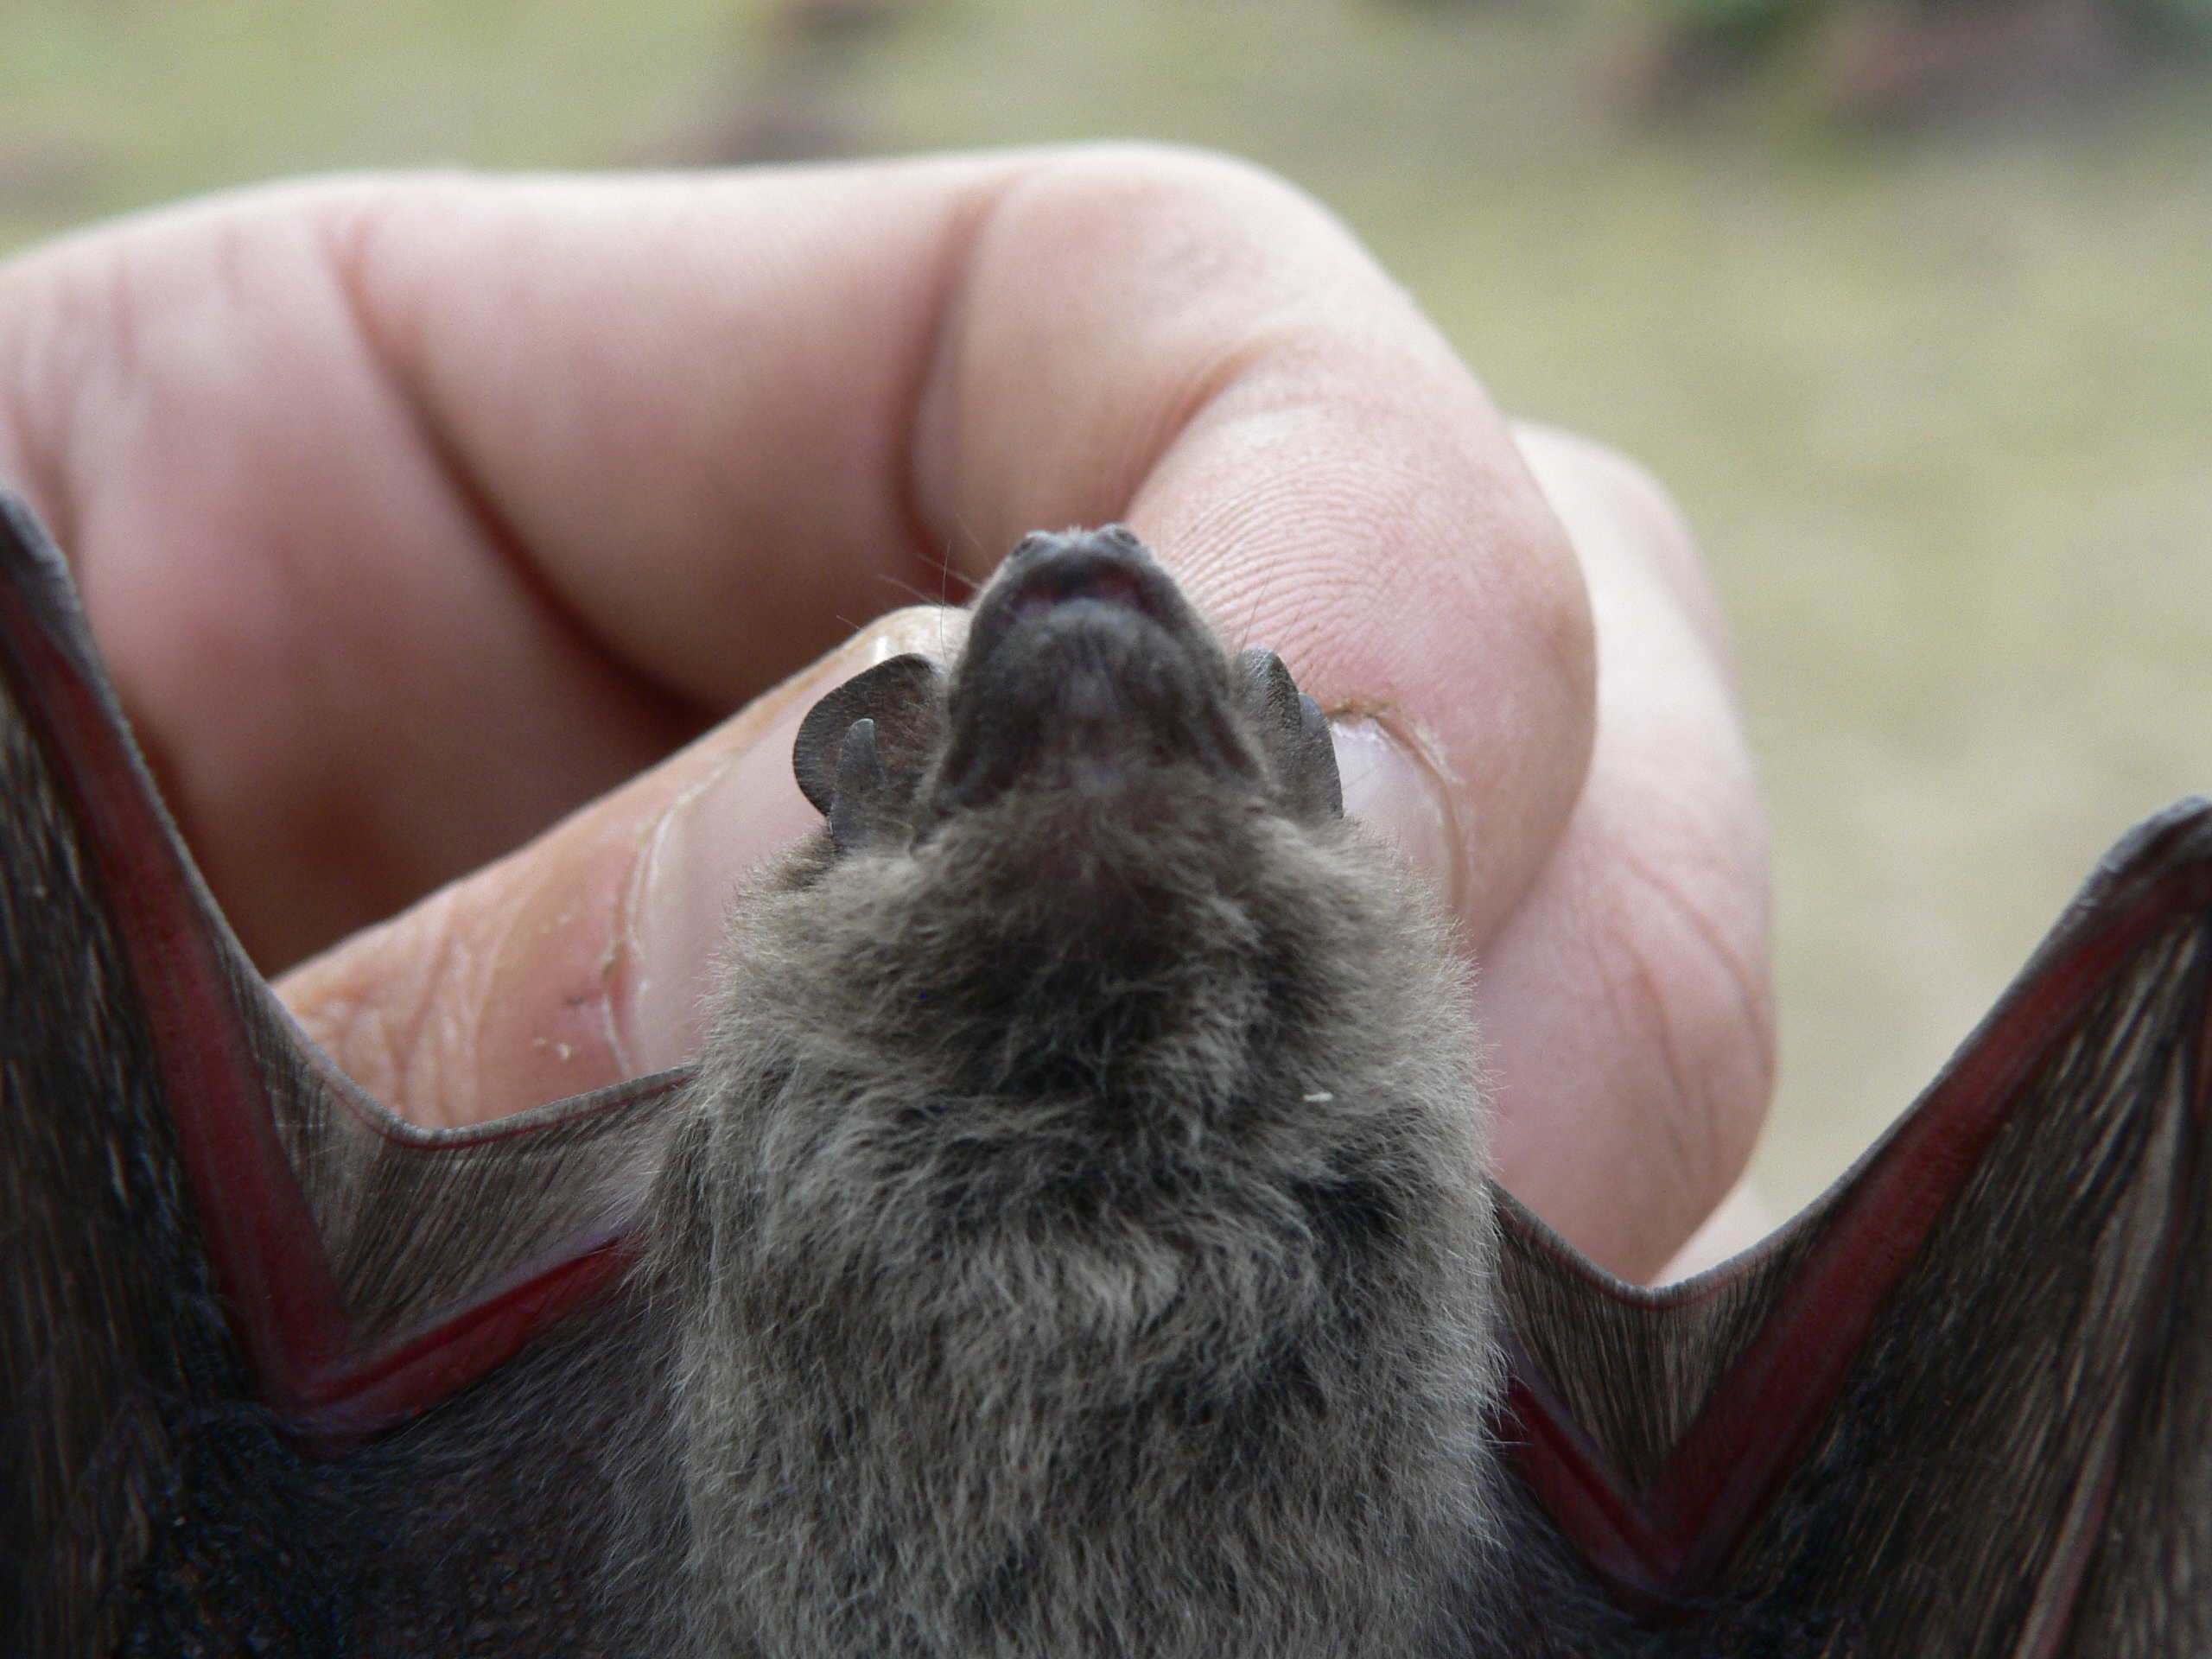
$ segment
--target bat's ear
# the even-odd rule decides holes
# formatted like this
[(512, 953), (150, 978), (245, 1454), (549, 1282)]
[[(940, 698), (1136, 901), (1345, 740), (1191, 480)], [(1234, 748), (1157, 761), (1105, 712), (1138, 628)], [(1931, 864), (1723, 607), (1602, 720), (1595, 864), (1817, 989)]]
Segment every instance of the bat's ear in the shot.
[(1267, 649), (1253, 648), (1242, 652), (1237, 660), (1243, 709), (1264, 753), (1287, 812), (1305, 823), (1328, 822), (1341, 818), (1343, 811), (1340, 779), (1327, 723), (1314, 699), (1300, 692), (1280, 657)]
[(909, 652), (882, 662), (827, 693), (802, 721), (793, 747), (793, 768), (798, 785), (809, 801), (830, 819), (841, 846), (848, 844), (869, 808), (880, 804), (887, 790), (907, 794), (942, 746), (945, 725), (945, 675), (930, 658)]

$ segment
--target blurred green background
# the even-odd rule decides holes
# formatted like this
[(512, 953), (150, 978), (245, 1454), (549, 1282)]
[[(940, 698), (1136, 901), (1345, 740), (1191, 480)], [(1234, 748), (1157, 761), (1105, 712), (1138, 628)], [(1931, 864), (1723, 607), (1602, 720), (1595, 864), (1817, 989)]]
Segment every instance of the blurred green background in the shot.
[(1772, 807), (1782, 1029), (1781, 1093), (1756, 1171), (1777, 1218), (1817, 1192), (1912, 1096), (1999, 992), (2103, 847), (2138, 817), (2212, 779), (2212, 72), (2187, 53), (1952, 100), (1869, 82), (1882, 54), (1837, 26), (1769, 54), (1747, 74), (1732, 42), (1604, 0), (0, 0), (0, 250), (178, 194), (305, 169), (434, 163), (571, 168), (1135, 135), (1221, 146), (1274, 167), (1333, 206), (1437, 318), (1505, 407), (1617, 443), (1667, 480), (1700, 532), (1735, 623), (1745, 697)]

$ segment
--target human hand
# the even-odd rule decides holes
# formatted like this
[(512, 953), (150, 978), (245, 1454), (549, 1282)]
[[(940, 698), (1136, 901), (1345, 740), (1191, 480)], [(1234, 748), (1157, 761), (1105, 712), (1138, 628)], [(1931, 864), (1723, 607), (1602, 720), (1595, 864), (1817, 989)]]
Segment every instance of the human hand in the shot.
[(1237, 165), (1172, 152), (1106, 149), (671, 179), (339, 181), (232, 195), (81, 234), (0, 267), (0, 481), (24, 492), (67, 548), (124, 704), (205, 874), (251, 951), (279, 990), (340, 1065), (404, 1115), (429, 1124), (474, 1122), (677, 1062), (686, 1053), (729, 884), (815, 819), (790, 779), (791, 734), (816, 695), (884, 653), (943, 644), (959, 622), (929, 608), (884, 618), (818, 662), (852, 623), (986, 572), (1026, 530), (1123, 519), (1147, 540), (1235, 644), (1270, 644), (1340, 724), (1348, 802), (1444, 884), (1479, 962), (1503, 1179), (1583, 1250), (1631, 1278), (1655, 1271), (1736, 1179), (1764, 1109), (1771, 1065), (1762, 830), (1713, 605), (1687, 537), (1655, 487), (1618, 458), (1555, 433), (1510, 432), (1441, 339), (1333, 220), (1283, 186)]

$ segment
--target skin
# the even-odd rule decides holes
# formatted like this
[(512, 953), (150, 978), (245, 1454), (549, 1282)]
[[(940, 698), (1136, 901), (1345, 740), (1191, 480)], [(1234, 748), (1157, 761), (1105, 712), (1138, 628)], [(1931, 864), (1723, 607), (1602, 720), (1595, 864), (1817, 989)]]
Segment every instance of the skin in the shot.
[(1184, 152), (1114, 147), (682, 177), (495, 181), (459, 176), (346, 179), (223, 196), (82, 232), (0, 266), (0, 482), (24, 494), (62, 541), (139, 737), (219, 900), (307, 1028), (382, 1099), (423, 1123), (471, 1123), (683, 1058), (730, 885), (816, 819), (789, 778), (790, 736), (818, 693), (892, 650), (953, 643), (962, 620), (909, 598), (957, 600), (1028, 529), (1128, 521), (1231, 641), (1273, 645), (1338, 722), (1348, 803), (1443, 884), (1478, 962), (1502, 1178), (1594, 1260), (1633, 1278), (1657, 1272), (1735, 1184), (1765, 1108), (1772, 1068), (1764, 834), (1716, 608), (1688, 533), (1656, 486), (1621, 457), (1560, 433), (1509, 427), (1442, 339), (1338, 222), (1281, 182), (1237, 163)]

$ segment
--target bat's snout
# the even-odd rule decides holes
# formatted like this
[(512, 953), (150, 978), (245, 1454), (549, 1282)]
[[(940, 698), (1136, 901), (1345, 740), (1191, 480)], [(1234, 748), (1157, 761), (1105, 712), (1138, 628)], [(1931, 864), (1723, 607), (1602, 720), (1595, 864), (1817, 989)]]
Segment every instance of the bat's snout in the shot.
[(1244, 804), (1270, 790), (1281, 810), (1312, 823), (1340, 817), (1340, 794), (1326, 722), (1272, 652), (1253, 650), (1231, 663), (1209, 626), (1144, 544), (1122, 526), (1027, 537), (978, 599), (964, 652), (949, 678), (918, 656), (882, 663), (825, 696), (803, 723), (793, 753), (800, 787), (828, 817), (841, 849), (879, 842), (1021, 791), (1026, 810), (1057, 822), (1060, 808), (1071, 808), (1084, 824), (1154, 830), (1211, 799)]
[(1180, 600), (1173, 582), (1142, 544), (1121, 526), (1111, 526), (1101, 531), (1028, 537), (1007, 560), (1002, 604), (1015, 617), (1033, 616), (1063, 604), (1086, 602), (1120, 606), (1160, 620)]
[(938, 785), (942, 804), (955, 808), (975, 806), (1016, 785), (1105, 800), (1141, 789), (1163, 767), (1192, 766), (1235, 787), (1251, 787), (1263, 779), (1259, 757), (1241, 732), (1236, 682), (1211, 630), (1143, 544), (1125, 529), (1031, 535), (1014, 550), (978, 601), (965, 653), (953, 677), (949, 702), (949, 742)]

